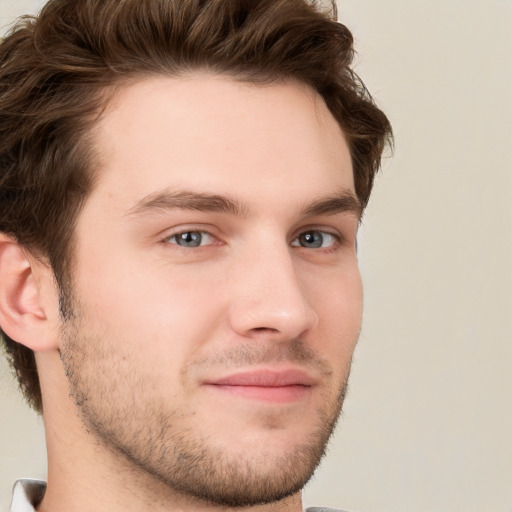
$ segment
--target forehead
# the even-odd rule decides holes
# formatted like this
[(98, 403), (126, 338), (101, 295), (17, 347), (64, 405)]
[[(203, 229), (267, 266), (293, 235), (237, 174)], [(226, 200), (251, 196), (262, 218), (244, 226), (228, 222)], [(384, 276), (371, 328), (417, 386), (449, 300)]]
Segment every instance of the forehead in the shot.
[(92, 135), (101, 161), (96, 189), (93, 193), (116, 199), (116, 204), (128, 207), (141, 198), (164, 188), (194, 190), (233, 195), (243, 201), (253, 202), (255, 196), (283, 199), (283, 191), (298, 199), (307, 193), (311, 197), (324, 195), (334, 189), (354, 190), (351, 160), (348, 147), (339, 126), (318, 94), (306, 85), (290, 82), (256, 85), (240, 82), (227, 77), (197, 74), (184, 77), (152, 77), (122, 87), (109, 105)]

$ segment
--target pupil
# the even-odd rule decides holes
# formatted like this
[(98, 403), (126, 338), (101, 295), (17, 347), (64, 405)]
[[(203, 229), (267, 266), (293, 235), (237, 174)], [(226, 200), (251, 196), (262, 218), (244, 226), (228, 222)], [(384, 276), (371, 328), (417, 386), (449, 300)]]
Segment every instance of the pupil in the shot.
[(322, 246), (323, 241), (323, 237), (321, 233), (316, 231), (317, 232), (312, 232), (304, 233), (301, 237), (300, 236), (302, 245), (317, 248)]
[(191, 247), (196, 247), (200, 245), (201, 241), (201, 234), (197, 232), (188, 232), (186, 233), (182, 233), (179, 237), (180, 242), (183, 242), (180, 244), (186, 246)]

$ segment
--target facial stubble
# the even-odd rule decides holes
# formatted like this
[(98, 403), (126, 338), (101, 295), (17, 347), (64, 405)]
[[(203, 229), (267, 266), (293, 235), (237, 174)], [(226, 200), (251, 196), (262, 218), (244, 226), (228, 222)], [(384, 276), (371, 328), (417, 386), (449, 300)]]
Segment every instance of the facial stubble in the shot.
[[(158, 395), (159, 384), (150, 375), (142, 373), (129, 354), (121, 352), (121, 347), (98, 334), (87, 333), (83, 313), (75, 302), (72, 314), (64, 321), (62, 330), (63, 344), (61, 359), (69, 382), (70, 392), (86, 429), (112, 456), (134, 472), (151, 477), (171, 490), (193, 499), (226, 507), (243, 507), (279, 501), (300, 491), (311, 477), (323, 456), (328, 442), (340, 414), (347, 388), (349, 365), (346, 369), (341, 383), (334, 385), (335, 392), (326, 393), (316, 411), (314, 425), (309, 432), (286, 453), (264, 453), (261, 447), (252, 454), (236, 453), (236, 440), (232, 441), (235, 449), (231, 452), (217, 445), (215, 440), (194, 429), (193, 416), (197, 412), (180, 410), (172, 396)], [(290, 342), (284, 349), (266, 348), (262, 345), (238, 346), (236, 351), (215, 357), (215, 364), (223, 364), (235, 367), (244, 363), (260, 363), (286, 359), (294, 362), (313, 361), (324, 368), (326, 374), (332, 372), (300, 339)], [(268, 414), (263, 420), (267, 431), (279, 431), (279, 421), (276, 415)], [(206, 365), (214, 360), (203, 359), (195, 364)]]

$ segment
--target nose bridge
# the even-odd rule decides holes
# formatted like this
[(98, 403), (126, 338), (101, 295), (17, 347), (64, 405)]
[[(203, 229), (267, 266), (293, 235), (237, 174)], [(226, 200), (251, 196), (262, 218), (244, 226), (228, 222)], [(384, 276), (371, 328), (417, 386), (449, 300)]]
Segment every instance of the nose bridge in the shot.
[(318, 319), (316, 312), (307, 299), (294, 260), (292, 251), (286, 241), (278, 238), (267, 237), (266, 243), (259, 243), (256, 247), (248, 248), (238, 267), (232, 289), (231, 318), (232, 327), (241, 335), (250, 336), (263, 332), (271, 332), (275, 336), (291, 339), (300, 337), (316, 326)]

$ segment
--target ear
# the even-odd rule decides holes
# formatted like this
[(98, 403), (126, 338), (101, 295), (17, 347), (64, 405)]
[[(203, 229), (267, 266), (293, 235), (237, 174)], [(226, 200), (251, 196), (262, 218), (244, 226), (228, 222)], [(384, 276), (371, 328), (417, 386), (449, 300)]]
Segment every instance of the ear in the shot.
[(9, 337), (36, 352), (52, 350), (58, 348), (58, 329), (55, 323), (56, 316), (51, 305), (52, 301), (58, 304), (57, 296), (54, 300), (49, 300), (48, 287), (52, 288), (50, 295), (56, 295), (52, 281), (50, 268), (44, 265), (35, 258), (31, 257), (16, 241), (4, 234), (0, 233), (0, 326)]

